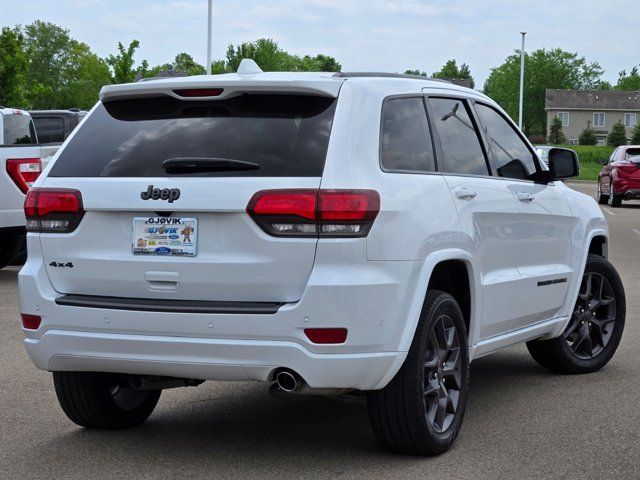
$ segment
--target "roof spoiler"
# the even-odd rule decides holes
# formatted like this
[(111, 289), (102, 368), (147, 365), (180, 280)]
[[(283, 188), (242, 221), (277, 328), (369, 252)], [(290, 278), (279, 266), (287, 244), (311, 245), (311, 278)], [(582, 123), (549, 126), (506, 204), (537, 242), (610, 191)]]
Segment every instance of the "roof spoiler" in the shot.
[(134, 98), (156, 97), (164, 95), (187, 101), (220, 100), (245, 93), (264, 94), (295, 94), (337, 97), (344, 78), (318, 77), (311, 77), (303, 79), (295, 79), (275, 74), (265, 74), (253, 59), (243, 59), (240, 64), (236, 73), (210, 76), (205, 75), (188, 77), (155, 79), (144, 82), (104, 86), (100, 92), (100, 101), (105, 102)]

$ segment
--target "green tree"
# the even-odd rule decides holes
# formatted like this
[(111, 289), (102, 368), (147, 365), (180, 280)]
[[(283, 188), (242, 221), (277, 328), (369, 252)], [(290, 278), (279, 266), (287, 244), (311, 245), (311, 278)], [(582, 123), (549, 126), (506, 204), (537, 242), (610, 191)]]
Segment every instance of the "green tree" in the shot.
[(58, 108), (61, 93), (64, 88), (63, 77), (61, 73), (70, 62), (71, 52), (73, 43), (68, 31), (54, 24), (37, 20), (24, 28), (25, 48), (29, 61), (27, 76), (27, 95), (29, 108), (37, 109)]
[(107, 63), (91, 51), (87, 44), (74, 42), (71, 49), (70, 62), (62, 72), (65, 87), (61, 93), (58, 106), (64, 108), (77, 107), (83, 109), (89, 109), (96, 103), (100, 89), (111, 82), (111, 76)]
[[(592, 89), (598, 87), (603, 70), (597, 62), (590, 63), (576, 53), (567, 52), (560, 49), (547, 50), (540, 49), (525, 55), (525, 81), (523, 113), (523, 129), (527, 135), (546, 133), (545, 89)], [(484, 85), (484, 93), (496, 100), (507, 112), (512, 117), (517, 118), (519, 95), (520, 57), (518, 51), (506, 59), (503, 64), (492, 69), (490, 74)]]
[(548, 143), (553, 145), (557, 145), (566, 144), (566, 138), (562, 130), (562, 122), (559, 117), (555, 117), (552, 121), (549, 135), (548, 139)]
[(471, 88), (474, 88), (475, 84), (474, 80), (470, 72), (470, 67), (466, 63), (462, 63), (459, 68), (455, 59), (449, 59), (443, 66), (439, 71), (433, 73), (432, 78), (451, 79), (469, 79), (471, 84)]
[(321, 54), (319, 54), (314, 57), (307, 55), (301, 58), (293, 55), (294, 64), (298, 63), (293, 70), (300, 71), (335, 72), (341, 71), (342, 67), (340, 63), (333, 57)]
[(597, 143), (597, 138), (593, 129), (587, 126), (580, 134), (578, 139), (579, 145), (588, 145), (595, 146)]
[(204, 66), (199, 64), (194, 60), (192, 56), (188, 54), (183, 52), (176, 55), (173, 65), (174, 70), (185, 73), (188, 75), (201, 75), (206, 73), (206, 70)]
[(626, 131), (625, 127), (621, 121), (619, 121), (615, 124), (614, 124), (610, 132), (607, 137), (607, 146), (612, 147), (617, 147), (621, 145), (626, 145), (627, 143)]
[[(336, 59), (330, 56), (319, 54), (314, 57), (307, 55), (302, 58), (282, 50), (274, 40), (262, 38), (252, 42), (246, 42), (236, 46), (232, 44), (228, 46), (224, 71), (229, 72), (235, 72), (243, 59), (253, 59), (263, 71), (340, 71), (342, 67)], [(214, 62), (215, 70), (221, 69), (221, 65)]]
[(618, 82), (615, 87), (616, 90), (640, 90), (640, 73), (637, 66), (634, 66), (628, 74), (627, 74), (626, 70), (622, 70), (619, 74)]
[(632, 132), (632, 136), (630, 142), (634, 145), (640, 145), (640, 122), (637, 122)]
[(148, 65), (146, 61), (143, 61), (140, 67), (134, 68), (135, 62), (134, 58), (135, 51), (139, 48), (140, 44), (138, 40), (133, 40), (126, 49), (121, 42), (118, 42), (118, 54), (115, 55), (111, 54), (106, 59), (107, 64), (112, 68), (112, 79), (114, 83), (128, 83), (133, 81), (138, 72), (145, 75)]
[(228, 71), (227, 68), (225, 60), (217, 60), (212, 62), (212, 74), (218, 74), (229, 73), (229, 69)]
[(9, 106), (24, 106), (26, 103), (26, 80), (28, 65), (28, 58), (24, 49), (24, 38), (19, 28), (15, 28), (3, 27), (0, 36), (0, 105)]
[(111, 81), (107, 64), (90, 50), (89, 46), (70, 37), (68, 30), (48, 22), (37, 21), (24, 27), (24, 43), (28, 61), (26, 87), (27, 107), (35, 109), (68, 108), (72, 107), (89, 108), (96, 102), (100, 88)]
[(412, 75), (428, 77), (428, 75), (425, 71), (417, 70), (419, 69), (411, 70), (413, 69), (409, 69), (405, 70), (404, 74), (408, 75)]

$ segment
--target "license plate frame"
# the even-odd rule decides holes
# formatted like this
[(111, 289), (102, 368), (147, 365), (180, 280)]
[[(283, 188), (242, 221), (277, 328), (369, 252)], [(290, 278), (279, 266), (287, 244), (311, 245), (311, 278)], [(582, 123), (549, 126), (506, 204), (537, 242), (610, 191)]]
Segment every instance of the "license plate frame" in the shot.
[(134, 217), (132, 223), (132, 253), (135, 255), (192, 257), (197, 256), (198, 219), (194, 217), (174, 217), (146, 216), (148, 217)]

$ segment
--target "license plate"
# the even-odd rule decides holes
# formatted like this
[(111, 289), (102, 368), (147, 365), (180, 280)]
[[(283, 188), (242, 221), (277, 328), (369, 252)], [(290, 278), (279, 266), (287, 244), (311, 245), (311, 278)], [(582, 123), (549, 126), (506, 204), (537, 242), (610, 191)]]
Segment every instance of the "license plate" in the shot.
[(188, 256), (195, 256), (197, 252), (197, 243), (198, 223), (196, 218), (170, 217), (134, 217), (133, 222), (133, 254), (138, 255)]

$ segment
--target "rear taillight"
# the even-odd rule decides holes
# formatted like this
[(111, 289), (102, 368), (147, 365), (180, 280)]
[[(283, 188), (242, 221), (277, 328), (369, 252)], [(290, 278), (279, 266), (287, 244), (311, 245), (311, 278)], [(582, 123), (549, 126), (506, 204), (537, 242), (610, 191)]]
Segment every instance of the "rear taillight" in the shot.
[(6, 168), (9, 175), (20, 190), (25, 194), (39, 176), (42, 170), (42, 163), (40, 158), (25, 158), (23, 159), (8, 159), (6, 162)]
[(255, 193), (247, 207), (247, 212), (265, 232), (277, 236), (328, 237), (363, 237), (367, 235), (380, 209), (380, 198), (378, 192), (371, 190), (329, 190), (291, 189), (289, 190), (266, 190)]
[(24, 207), (27, 230), (32, 232), (55, 233), (68, 233), (73, 231), (79, 224), (84, 214), (81, 194), (78, 190), (70, 189), (44, 188), (33, 188), (28, 191)]

